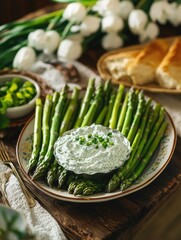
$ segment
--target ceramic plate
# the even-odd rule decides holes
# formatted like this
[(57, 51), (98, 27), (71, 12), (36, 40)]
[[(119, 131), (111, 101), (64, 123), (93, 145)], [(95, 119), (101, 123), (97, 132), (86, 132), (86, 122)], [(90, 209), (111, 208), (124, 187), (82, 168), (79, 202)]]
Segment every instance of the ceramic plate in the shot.
[[(181, 89), (169, 89), (162, 87), (156, 83), (152, 83), (144, 85), (135, 85), (130, 81), (129, 81), (126, 79), (121, 79), (121, 80), (114, 78), (107, 68), (106, 63), (107, 60), (109, 59), (113, 60), (120, 57), (124, 58), (125, 57), (124, 54), (129, 52), (131, 55), (133, 52), (137, 53), (142, 49), (144, 45), (140, 45), (142, 44), (119, 49), (107, 52), (100, 57), (97, 63), (97, 68), (100, 75), (103, 79), (107, 79), (111, 78), (113, 83), (117, 84), (118, 85), (121, 83), (128, 87), (132, 87), (133, 86), (138, 89), (142, 89), (151, 92), (157, 92), (166, 93), (177, 94), (181, 93)], [(174, 38), (165, 38), (165, 42), (166, 41), (171, 44)]]
[(30, 158), (32, 146), (33, 132), (34, 122), (34, 118), (31, 118), (27, 125), (23, 129), (19, 137), (16, 148), (16, 152), (18, 161), (20, 166), (29, 180), (39, 189), (48, 195), (61, 200), (75, 202), (101, 202), (110, 200), (118, 198), (129, 194), (139, 190), (143, 188), (149, 184), (162, 172), (169, 162), (171, 158), (175, 148), (176, 142), (176, 133), (175, 128), (171, 119), (167, 113), (166, 115), (169, 125), (167, 129), (166, 134), (159, 147), (159, 148), (153, 157), (149, 165), (140, 178), (130, 187), (124, 191), (118, 191), (111, 193), (102, 193), (93, 195), (88, 197), (76, 196), (70, 194), (66, 191), (62, 190), (58, 190), (48, 187), (44, 182), (32, 180), (30, 176), (27, 173), (27, 167), (29, 158)]

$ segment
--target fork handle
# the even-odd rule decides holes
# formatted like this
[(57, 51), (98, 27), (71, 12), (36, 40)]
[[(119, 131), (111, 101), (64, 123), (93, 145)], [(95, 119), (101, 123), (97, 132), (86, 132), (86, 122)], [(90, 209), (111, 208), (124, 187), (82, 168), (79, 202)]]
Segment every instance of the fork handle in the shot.
[(26, 187), (21, 178), (18, 172), (13, 164), (14, 163), (9, 162), (10, 165), (20, 184), (22, 190), (25, 196), (27, 201), (30, 208), (34, 207), (36, 205), (36, 201)]

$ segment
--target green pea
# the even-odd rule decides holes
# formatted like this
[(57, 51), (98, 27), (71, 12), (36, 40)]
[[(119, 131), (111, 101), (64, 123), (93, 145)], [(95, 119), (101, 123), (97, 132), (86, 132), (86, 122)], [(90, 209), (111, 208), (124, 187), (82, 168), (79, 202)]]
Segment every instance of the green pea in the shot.
[(91, 138), (92, 136), (92, 134), (88, 134), (88, 138)]

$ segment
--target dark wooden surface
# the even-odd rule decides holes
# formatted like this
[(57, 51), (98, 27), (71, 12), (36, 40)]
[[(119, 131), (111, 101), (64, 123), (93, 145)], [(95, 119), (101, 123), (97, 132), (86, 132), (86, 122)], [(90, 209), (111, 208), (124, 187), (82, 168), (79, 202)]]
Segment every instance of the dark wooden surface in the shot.
[[(107, 202), (87, 204), (71, 203), (53, 199), (53, 198), (46, 195), (31, 185), (23, 175), (24, 181), (35, 197), (55, 218), (69, 238), (75, 240), (79, 239), (84, 240), (122, 239), (122, 240), (131, 239), (146, 223), (151, 217), (172, 195), (179, 187), (181, 179), (181, 140), (179, 137), (178, 139), (175, 151), (170, 163), (157, 179), (145, 188), (137, 192), (121, 198)], [(17, 130), (12, 138), (4, 140), (11, 158), (15, 160), (15, 149), (16, 141), (19, 133)]]
[(54, 4), (49, 0), (0, 0), (0, 25), (5, 23), (10, 22), (22, 17), (26, 14), (32, 12), (41, 8), (47, 5), (48, 4)]
[[(178, 138), (176, 149), (170, 162), (166, 168), (157, 179), (148, 186), (137, 192), (121, 198), (107, 202), (99, 203), (87, 204), (73, 203), (56, 200), (48, 196), (41, 192), (29, 183), (23, 175), (23, 178), (29, 188), (39, 202), (53, 215), (64, 231), (67, 237), (72, 240), (101, 240), (105, 239), (114, 240), (119, 239), (124, 240), (131, 239), (145, 224), (152, 216), (172, 195), (179, 187), (181, 180), (181, 139)], [(18, 136), (21, 129), (17, 128), (12, 131), (10, 136), (4, 140), (9, 153), (14, 160), (15, 158), (15, 147)], [(81, 59), (82, 62), (95, 70), (97, 60), (101, 53), (101, 52), (90, 50)]]

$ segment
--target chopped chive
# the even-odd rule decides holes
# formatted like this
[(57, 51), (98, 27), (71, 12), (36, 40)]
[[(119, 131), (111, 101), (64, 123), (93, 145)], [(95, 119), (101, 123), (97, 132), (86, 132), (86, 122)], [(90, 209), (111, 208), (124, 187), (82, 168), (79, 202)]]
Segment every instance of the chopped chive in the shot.
[(89, 146), (93, 144), (91, 142), (87, 142), (86, 145)]
[(104, 141), (103, 140), (102, 145), (105, 149), (106, 148), (108, 147), (107, 143)]
[(112, 133), (110, 131), (107, 135), (107, 136), (112, 137)]
[(103, 142), (104, 140), (104, 138), (102, 137), (100, 137), (98, 138), (100, 142)]
[(83, 140), (81, 140), (78, 142), (82, 145), (86, 142)]
[(93, 138), (92, 141), (92, 143), (97, 144), (98, 141), (97, 138)]

